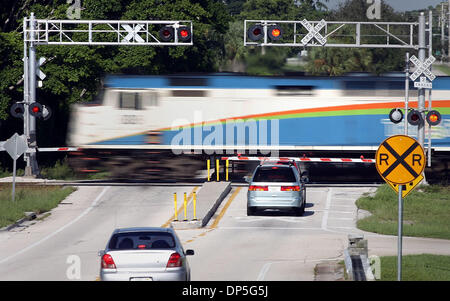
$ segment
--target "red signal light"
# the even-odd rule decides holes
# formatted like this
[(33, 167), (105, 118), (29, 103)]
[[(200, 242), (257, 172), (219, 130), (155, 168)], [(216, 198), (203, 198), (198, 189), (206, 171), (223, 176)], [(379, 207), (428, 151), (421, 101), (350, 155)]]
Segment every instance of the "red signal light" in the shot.
[(441, 115), (438, 111), (432, 110), (427, 114), (426, 119), (429, 125), (433, 126), (438, 125), (441, 121)]
[(420, 112), (416, 110), (412, 110), (408, 113), (407, 117), (408, 121), (411, 125), (418, 125), (423, 122), (423, 120)]
[(257, 27), (255, 29), (254, 27), (253, 34), (256, 36), (262, 35), (260, 34), (262, 33), (261, 28)]
[(253, 41), (257, 41), (262, 39), (264, 35), (263, 27), (260, 25), (254, 25), (248, 29), (247, 34), (248, 38)]
[(269, 38), (273, 41), (280, 40), (282, 37), (283, 33), (282, 28), (278, 25), (274, 25), (269, 27), (268, 34)]
[(160, 37), (163, 42), (167, 42), (173, 39), (174, 35), (174, 30), (173, 28), (168, 26), (164, 26), (164, 27), (160, 29), (159, 34)]
[(29, 112), (33, 117), (40, 118), (42, 117), (43, 108), (41, 104), (36, 102), (34, 103), (32, 103), (29, 107)]
[(191, 32), (189, 28), (185, 26), (180, 26), (178, 30), (178, 40), (182, 42), (186, 42), (190, 41), (191, 37)]
[(277, 28), (275, 29), (273, 29), (271, 33), (272, 33), (272, 36), (277, 37), (279, 37), (281, 35), (281, 31)]
[(185, 38), (188, 37), (189, 34), (187, 30), (181, 30), (180, 33), (181, 37)]
[(10, 111), (11, 115), (16, 118), (23, 118), (23, 117), (25, 110), (24, 105), (21, 103), (16, 103), (11, 106)]

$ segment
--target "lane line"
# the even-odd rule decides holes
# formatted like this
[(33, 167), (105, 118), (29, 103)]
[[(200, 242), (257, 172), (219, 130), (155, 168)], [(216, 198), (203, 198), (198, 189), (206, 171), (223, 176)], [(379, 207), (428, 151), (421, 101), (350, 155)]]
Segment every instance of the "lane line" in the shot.
[(265, 264), (264, 265), (261, 270), (257, 278), (257, 281), (263, 281), (267, 272), (268, 272), (273, 262), (269, 262)]
[[(196, 188), (195, 186), (187, 197), (187, 205), (188, 207), (191, 202), (191, 200), (193, 196), (193, 193), (197, 191), (199, 187), (197, 185)], [(175, 213), (162, 225), (160, 226), (163, 228), (167, 228), (170, 224), (175, 218)], [(176, 200), (182, 204), (180, 206), (177, 210), (177, 212), (178, 216), (181, 212), (183, 212), (184, 203), (184, 199), (181, 199), (181, 202), (178, 200)]]
[(323, 215), (321, 227), (323, 230), (327, 230), (327, 226), (329, 211), (331, 203), (332, 189), (333, 188), (329, 188), (327, 195), (326, 203), (324, 211), (324, 215)]
[(242, 187), (238, 187), (233, 193), (225, 205), (222, 209), (219, 215), (215, 220), (213, 224), (211, 225), (210, 229), (215, 229), (227, 210), (231, 203), (240, 191)]
[(112, 186), (106, 186), (102, 191), (95, 199), (88, 208), (87, 208), (78, 216), (70, 222), (66, 224), (57, 230), (53, 232), (41, 239), (25, 248), (17, 252), (16, 253), (5, 258), (0, 261), (0, 265), (28, 251), (46, 241), (75, 223), (91, 211), (97, 204), (106, 192)]

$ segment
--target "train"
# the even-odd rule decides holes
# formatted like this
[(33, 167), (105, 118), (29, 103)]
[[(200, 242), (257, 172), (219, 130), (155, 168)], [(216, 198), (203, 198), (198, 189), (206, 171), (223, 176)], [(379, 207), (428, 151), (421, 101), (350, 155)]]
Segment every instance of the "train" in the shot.
[[(230, 73), (185, 74), (140, 76), (112, 75), (104, 77), (104, 87), (94, 102), (76, 104), (72, 106), (67, 144), (81, 149), (71, 154), (71, 165), (80, 172), (110, 171), (113, 177), (129, 176), (147, 178), (191, 178), (204, 168), (206, 159), (218, 158), (224, 155), (249, 155), (275, 157), (284, 156), (373, 156), (380, 143), (389, 136), (404, 133), (404, 122), (395, 124), (389, 120), (389, 112), (394, 108), (405, 108), (405, 73), (376, 76), (364, 74), (352, 74), (334, 77), (316, 76), (254, 76)], [(442, 119), (440, 124), (431, 128), (433, 154), (450, 152), (450, 77), (440, 76), (433, 81), (432, 97), (432, 107), (441, 113)], [(409, 80), (409, 108), (418, 108), (418, 91)], [(417, 136), (417, 126), (409, 126), (408, 133), (411, 137)]]

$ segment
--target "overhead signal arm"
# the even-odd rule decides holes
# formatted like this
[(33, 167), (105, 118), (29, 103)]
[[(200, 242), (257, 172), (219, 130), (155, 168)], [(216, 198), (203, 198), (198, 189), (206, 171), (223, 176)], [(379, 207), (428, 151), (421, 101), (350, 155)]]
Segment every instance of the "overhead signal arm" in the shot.
[[(267, 46), (290, 47), (296, 46), (307, 47), (317, 47), (324, 46), (328, 47), (373, 48), (397, 48), (418, 49), (418, 42), (413, 38), (417, 35), (419, 23), (409, 22), (361, 22), (327, 21), (323, 20), (317, 21), (308, 21), (304, 19), (300, 21), (266, 20), (244, 20), (244, 46)], [(274, 40), (270, 38), (271, 29), (274, 26), (278, 26), (283, 31), (283, 38)], [(252, 29), (259, 28), (260, 35), (252, 34)]]

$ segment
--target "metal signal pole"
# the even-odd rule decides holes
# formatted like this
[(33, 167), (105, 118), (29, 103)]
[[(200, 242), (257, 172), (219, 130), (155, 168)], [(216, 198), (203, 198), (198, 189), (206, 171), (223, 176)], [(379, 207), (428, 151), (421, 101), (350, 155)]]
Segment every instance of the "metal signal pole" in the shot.
[[(424, 62), (426, 58), (425, 59), (426, 51), (425, 28), (425, 17), (422, 11), (419, 16), (418, 44), (419, 47), (418, 52), (418, 58), (420, 62)], [(422, 116), (422, 120), (425, 120), (425, 88), (418, 88), (418, 110)], [(418, 126), (418, 140), (421, 146), (424, 146), (425, 127), (425, 123), (421, 122)]]

